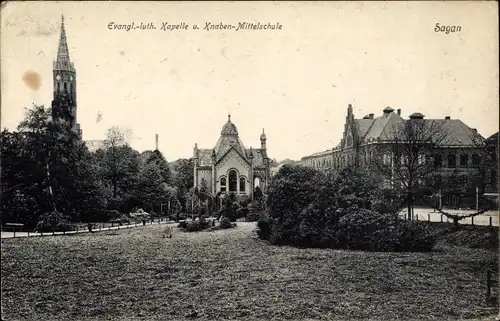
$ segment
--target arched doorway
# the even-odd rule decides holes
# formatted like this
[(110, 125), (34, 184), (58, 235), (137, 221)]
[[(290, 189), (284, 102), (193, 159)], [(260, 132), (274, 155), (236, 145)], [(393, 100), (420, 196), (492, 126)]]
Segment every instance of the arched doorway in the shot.
[(260, 184), (261, 182), (260, 183), (260, 179), (259, 177), (255, 177), (254, 180), (254, 188), (258, 187), (261, 188)]

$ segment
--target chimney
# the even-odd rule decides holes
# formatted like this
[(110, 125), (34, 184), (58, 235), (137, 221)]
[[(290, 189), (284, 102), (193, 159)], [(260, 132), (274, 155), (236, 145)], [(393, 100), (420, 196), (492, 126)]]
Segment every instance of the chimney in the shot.
[(416, 112), (418, 113), (414, 113), (409, 116), (410, 119), (424, 119), (424, 115), (420, 113)]
[(155, 150), (158, 150), (158, 134), (155, 134)]
[(367, 116), (369, 116), (369, 119), (373, 119), (374, 118), (374, 114), (372, 113), (371, 113)]
[(387, 116), (395, 110), (389, 106), (387, 107), (383, 110), (383, 115), (386, 116)]
[(447, 120), (451, 119), (450, 116), (446, 116), (445, 119)]
[(397, 115), (399, 115), (400, 117), (401, 113), (401, 109), (397, 109)]

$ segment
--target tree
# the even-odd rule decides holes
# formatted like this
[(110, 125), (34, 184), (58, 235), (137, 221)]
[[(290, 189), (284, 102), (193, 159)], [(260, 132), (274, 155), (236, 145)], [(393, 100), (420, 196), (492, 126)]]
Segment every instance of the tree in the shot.
[(159, 168), (162, 179), (165, 183), (171, 185), (173, 182), (172, 175), (169, 164), (161, 152), (157, 150), (154, 150), (151, 154), (147, 160), (147, 163), (155, 163), (155, 165)]
[[(187, 208), (189, 208), (191, 203), (187, 201), (187, 196), (189, 191), (194, 185), (194, 177), (193, 172), (194, 166), (192, 157), (189, 159), (180, 159), (175, 162), (172, 167), (173, 185), (177, 188), (178, 192), (178, 198), (183, 207), (182, 211), (186, 212)], [(186, 204), (190, 204), (187, 206), (186, 208)]]
[(43, 106), (33, 105), (33, 108), (27, 110), (25, 119), (19, 124), (17, 132), (8, 133), (5, 129), (2, 133), (2, 160), (3, 164), (2, 181), (3, 196), (8, 196), (9, 202), (2, 202), (2, 210), (9, 212), (16, 216), (16, 220), (21, 221), (28, 227), (33, 227), (38, 221), (42, 214), (53, 213), (55, 218), (65, 216), (74, 220), (99, 211), (102, 207), (103, 201), (96, 171), (89, 157), (89, 153), (79, 138), (78, 134), (68, 123), (61, 121), (52, 122), (50, 115), (50, 111)]
[(126, 151), (123, 147), (128, 145), (127, 140), (127, 133), (123, 130), (115, 126), (108, 129), (104, 143), (106, 163), (108, 171), (106, 177), (111, 180), (113, 188), (113, 198), (117, 198), (118, 183), (122, 174), (123, 166), (125, 161), (123, 157)]
[(411, 119), (398, 123), (393, 123), (390, 129), (391, 135), (384, 147), (379, 148), (372, 163), (377, 172), (385, 181), (391, 187), (396, 189), (405, 197), (408, 214), (408, 219), (412, 219), (413, 207), (416, 191), (436, 168), (431, 158), (435, 153), (436, 148), (444, 142), (448, 135), (448, 131), (443, 122), (431, 121), (420, 119)]

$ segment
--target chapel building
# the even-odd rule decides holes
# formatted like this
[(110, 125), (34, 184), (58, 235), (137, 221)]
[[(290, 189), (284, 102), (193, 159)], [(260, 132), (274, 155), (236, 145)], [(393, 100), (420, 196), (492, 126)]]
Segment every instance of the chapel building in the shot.
[(261, 147), (254, 149), (251, 147), (246, 149), (239, 137), (238, 131), (234, 123), (231, 122), (231, 116), (228, 114), (228, 119), (222, 128), (220, 136), (214, 147), (210, 149), (201, 149), (195, 144), (193, 155), (194, 171), (194, 187), (200, 189), (202, 185), (206, 185), (207, 191), (212, 195), (233, 193), (237, 199), (246, 194), (252, 200), (254, 190), (258, 187), (265, 193), (270, 180), (270, 166), (266, 143), (266, 137), (264, 129), (260, 137)]

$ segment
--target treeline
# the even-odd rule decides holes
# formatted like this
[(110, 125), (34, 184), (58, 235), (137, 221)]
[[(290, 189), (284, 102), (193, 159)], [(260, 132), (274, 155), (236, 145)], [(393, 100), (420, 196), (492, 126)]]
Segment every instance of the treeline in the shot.
[(99, 222), (108, 221), (139, 207), (153, 215), (168, 214), (185, 211), (193, 187), (192, 166), (192, 159), (181, 159), (170, 165), (158, 150), (139, 153), (128, 145), (126, 133), (116, 127), (109, 129), (102, 147), (95, 152), (90, 152), (84, 142), (78, 139), (78, 135), (64, 122), (52, 122), (50, 109), (35, 105), (27, 111), (26, 116), (15, 131), (3, 130), (1, 134), (1, 214), (2, 226), (6, 223), (22, 223), (28, 229), (33, 228), (48, 215), (56, 213), (68, 222)]

